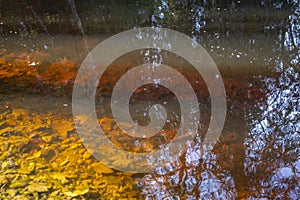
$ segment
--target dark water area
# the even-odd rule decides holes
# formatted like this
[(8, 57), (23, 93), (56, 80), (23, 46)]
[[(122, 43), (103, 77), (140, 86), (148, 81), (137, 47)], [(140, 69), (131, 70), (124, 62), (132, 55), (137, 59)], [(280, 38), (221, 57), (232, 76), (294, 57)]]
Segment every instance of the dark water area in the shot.
[[(1, 8), (0, 23), (1, 31), (0, 74), (0, 199), (300, 199), (300, 194), (300, 48), (300, 1), (212, 1), (100, 1), (30, 1), (15, 0), (10, 2), (0, 0)], [(164, 106), (168, 114), (167, 122), (162, 131), (152, 138), (135, 138), (129, 135), (116, 124), (111, 107), (111, 98), (114, 87), (123, 74), (140, 64), (164, 62), (184, 75), (196, 93), (200, 112), (199, 130), (185, 152), (171, 162), (148, 173), (132, 173), (116, 170), (98, 161), (83, 144), (84, 140), (79, 137), (75, 124), (91, 120), (85, 116), (74, 117), (72, 111), (72, 95), (75, 78), (82, 63), (87, 56), (99, 43), (121, 31), (146, 26), (175, 29), (197, 40), (214, 60), (223, 80), (226, 92), (226, 117), (223, 130), (214, 147), (202, 145), (211, 117), (212, 98), (203, 79), (187, 61), (162, 51), (152, 50), (138, 50), (121, 56), (107, 68), (97, 87), (95, 108), (99, 124), (110, 141), (120, 148), (133, 152), (150, 152), (173, 140), (181, 122), (180, 104), (173, 92), (158, 84), (149, 84), (138, 88), (132, 95), (129, 102), (129, 108), (132, 119), (140, 125), (147, 125), (150, 121), (148, 113), (151, 106), (158, 103)], [(101, 148), (109, 157), (110, 166), (131, 167), (136, 166), (122, 155), (111, 151), (105, 145)], [(116, 43), (116, 47), (107, 48), (108, 52), (114, 48), (124, 48)], [(89, 93), (83, 89), (82, 94)]]

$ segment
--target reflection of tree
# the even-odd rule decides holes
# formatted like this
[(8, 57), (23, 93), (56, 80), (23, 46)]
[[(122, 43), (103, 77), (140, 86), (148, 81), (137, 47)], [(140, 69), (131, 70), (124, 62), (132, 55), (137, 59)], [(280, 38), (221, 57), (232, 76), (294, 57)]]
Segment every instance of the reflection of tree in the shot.
[[(300, 193), (300, 95), (300, 76), (299, 72), (300, 54), (300, 6), (298, 1), (294, 1), (295, 9), (280, 32), (278, 41), (273, 42), (277, 45), (275, 49), (275, 67), (270, 69), (270, 76), (263, 79), (259, 76), (255, 81), (260, 81), (261, 87), (264, 85), (269, 92), (263, 102), (255, 102), (257, 108), (247, 112), (245, 116), (236, 116), (236, 112), (232, 107), (229, 111), (232, 115), (232, 121), (238, 124), (248, 123), (247, 127), (233, 124), (227, 124), (228, 131), (238, 131), (239, 136), (233, 135), (230, 141), (221, 138), (221, 143), (215, 147), (213, 153), (202, 154), (198, 144), (193, 145), (182, 158), (183, 166), (175, 167), (170, 164), (169, 168), (157, 170), (155, 174), (149, 174), (142, 178), (140, 183), (145, 196), (150, 199), (161, 199), (165, 198), (174, 199), (178, 198), (191, 199), (233, 199), (238, 198), (297, 199)], [(269, 1), (266, 3), (281, 3), (278, 1)]]
[(204, 14), (204, 6), (203, 2), (193, 1), (192, 0), (180, 1), (155, 0), (153, 6), (153, 14), (151, 14), (151, 25), (179, 30), (179, 31), (194, 35), (200, 31), (205, 25)]
[(216, 163), (216, 155), (213, 153), (205, 153), (204, 155), (200, 155), (200, 148), (197, 144), (189, 150), (185, 158), (185, 167), (178, 169), (171, 165), (157, 170), (155, 175), (147, 175), (142, 179), (140, 187), (143, 187), (143, 192), (147, 199), (165, 199), (163, 198), (179, 199), (234, 199), (236, 193), (232, 177), (228, 171), (221, 169)]
[[(300, 100), (299, 96), (300, 92), (299, 66), (300, 40), (299, 34), (300, 32), (299, 21), (300, 17), (299, 10), (299, 3), (295, 10), (295, 14), (290, 15), (289, 19), (289, 23), (286, 28), (279, 37), (279, 43), (281, 46), (277, 49), (282, 57), (277, 57), (275, 71), (278, 77), (268, 77), (264, 80), (267, 86), (269, 91), (267, 100), (261, 112), (254, 116), (252, 123), (253, 127), (245, 143), (247, 147), (246, 152), (246, 170), (251, 178), (251, 187), (253, 197), (266, 198), (291, 198), (296, 199), (300, 192), (300, 116), (299, 112), (300, 108)], [(283, 55), (289, 57), (285, 60)]]

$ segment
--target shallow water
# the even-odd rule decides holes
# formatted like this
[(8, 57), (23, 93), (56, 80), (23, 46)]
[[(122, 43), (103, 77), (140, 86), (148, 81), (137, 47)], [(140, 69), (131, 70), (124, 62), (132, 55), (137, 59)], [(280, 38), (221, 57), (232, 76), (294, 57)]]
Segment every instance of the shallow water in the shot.
[[(141, 174), (116, 171), (101, 164), (88, 153), (77, 136), (71, 109), (72, 101), (71, 97), (72, 81), (66, 84), (56, 85), (49, 82), (36, 82), (32, 85), (27, 85), (24, 76), (2, 77), (1, 106), (0, 142), (2, 147), (0, 183), (0, 198), (10, 198), (14, 196), (43, 199), (90, 198), (177, 199), (229, 199), (284, 198), (298, 199), (300, 191), (300, 159), (299, 154), (300, 134), (299, 113), (300, 107), (299, 54), (297, 48), (290, 50), (280, 35), (259, 34), (237, 35), (213, 33), (201, 35), (198, 40), (213, 58), (222, 74), (227, 94), (227, 115), (223, 132), (212, 152), (202, 151), (201, 144), (210, 116), (210, 101), (206, 90), (195, 84), (196, 89), (200, 88), (197, 94), (200, 102), (201, 118), (201, 129), (188, 150), (179, 158), (165, 167), (157, 168), (154, 172)], [(122, 136), (120, 130), (114, 126), (109, 105), (113, 82), (124, 69), (137, 61), (133, 53), (129, 58), (119, 59), (102, 80), (105, 85), (98, 90), (99, 98), (96, 105), (99, 122), (111, 140), (133, 151), (147, 151), (156, 146), (159, 139), (169, 137), (178, 126), (178, 107), (171, 94), (164, 95), (164, 90), (155, 91), (155, 87), (150, 86), (144, 90), (139, 90), (131, 100), (133, 118), (143, 124), (147, 124), (144, 114), (152, 103), (157, 101), (166, 102), (166, 107), (172, 111), (170, 118), (171, 122), (165, 132), (153, 141), (132, 140)], [(0, 56), (12, 62), (23, 59), (27, 66), (42, 67), (48, 63), (53, 63), (66, 57), (68, 61), (62, 63), (61, 68), (71, 60), (77, 70), (87, 53), (110, 35), (95, 35), (83, 37), (66, 35), (37, 35), (26, 36), (10, 35), (5, 37), (4, 44), (6, 52)], [(134, 165), (114, 154), (110, 162), (117, 162), (121, 165)], [(190, 81), (196, 83), (199, 77), (190, 76)], [(191, 74), (183, 66), (182, 73)], [(20, 58), (21, 52), (27, 55)], [(154, 96), (151, 92), (158, 92)]]

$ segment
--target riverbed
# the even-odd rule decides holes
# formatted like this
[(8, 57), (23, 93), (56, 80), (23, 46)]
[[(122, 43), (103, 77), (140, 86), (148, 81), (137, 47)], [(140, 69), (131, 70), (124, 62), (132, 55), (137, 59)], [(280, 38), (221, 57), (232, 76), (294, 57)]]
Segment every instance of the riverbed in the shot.
[[(297, 198), (300, 190), (299, 129), (299, 55), (283, 45), (287, 42), (280, 35), (258, 34), (237, 35), (232, 33), (204, 33), (197, 40), (212, 57), (221, 73), (226, 90), (227, 114), (223, 131), (212, 151), (201, 154), (201, 143), (210, 118), (210, 98), (206, 88), (197, 90), (203, 86), (197, 82), (199, 77), (190, 76), (189, 78), (196, 88), (201, 112), (201, 129), (189, 148), (180, 156), (176, 162), (148, 173), (127, 173), (110, 168), (93, 157), (85, 147), (77, 133), (72, 112), (72, 89), (77, 72), (84, 59), (93, 48), (112, 34), (79, 36), (42, 34), (18, 35), (5, 35), (3, 42), (5, 49), (1, 56), (0, 129), (1, 156), (0, 161), (0, 199), (163, 199), (208, 199), (287, 198)], [(124, 58), (115, 63), (103, 79), (104, 86), (99, 87), (96, 109), (100, 125), (107, 133), (109, 139), (117, 143), (131, 143), (126, 149), (135, 152), (146, 152), (160, 145), (153, 142), (129, 139), (123, 136), (123, 132), (116, 126), (110, 108), (110, 99), (113, 83), (125, 69), (133, 64), (137, 55), (133, 53), (128, 58)], [(158, 101), (165, 103), (171, 113), (169, 127), (158, 137), (169, 137), (166, 141), (171, 140), (178, 123), (179, 108), (171, 93), (164, 95), (165, 89), (156, 91), (154, 86), (149, 86), (144, 90), (137, 91), (131, 101), (133, 119), (144, 121), (143, 116), (152, 103)], [(120, 165), (134, 165), (118, 155), (112, 155), (110, 162)], [(184, 65), (178, 70), (189, 76)], [(169, 65), (179, 65), (172, 58)]]

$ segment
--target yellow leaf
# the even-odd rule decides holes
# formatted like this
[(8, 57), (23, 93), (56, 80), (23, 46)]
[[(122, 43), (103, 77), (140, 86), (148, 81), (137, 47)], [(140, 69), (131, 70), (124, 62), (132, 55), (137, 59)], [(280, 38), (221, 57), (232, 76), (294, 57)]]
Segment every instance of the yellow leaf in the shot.
[(91, 157), (91, 153), (87, 151), (83, 154), (83, 159), (89, 159)]
[(76, 197), (77, 196), (86, 194), (89, 190), (89, 188), (86, 188), (81, 190), (77, 189), (75, 191), (71, 192), (69, 191), (63, 193), (66, 195), (72, 197)]
[(112, 169), (101, 163), (98, 162), (93, 164), (93, 169), (94, 167), (95, 172), (102, 173), (112, 173), (113, 171)]
[(39, 158), (41, 155), (41, 151), (37, 151), (37, 152), (33, 154), (33, 158)]
[(60, 173), (54, 173), (50, 175), (52, 178), (60, 181), (63, 183), (67, 183), (68, 181), (66, 178), (64, 174)]
[(10, 127), (6, 127), (0, 130), (0, 135), (4, 135), (3, 134), (11, 131), (11, 128)]
[(73, 122), (65, 121), (57, 121), (52, 124), (52, 128), (62, 135), (64, 137), (66, 137), (68, 132), (74, 130), (75, 128), (75, 127)]
[(26, 110), (22, 109), (14, 109), (12, 112), (12, 114), (16, 117), (23, 116), (21, 115), (26, 115), (27, 114)]
[(27, 188), (29, 192), (44, 192), (48, 191), (48, 185), (45, 183), (34, 183), (30, 184)]

